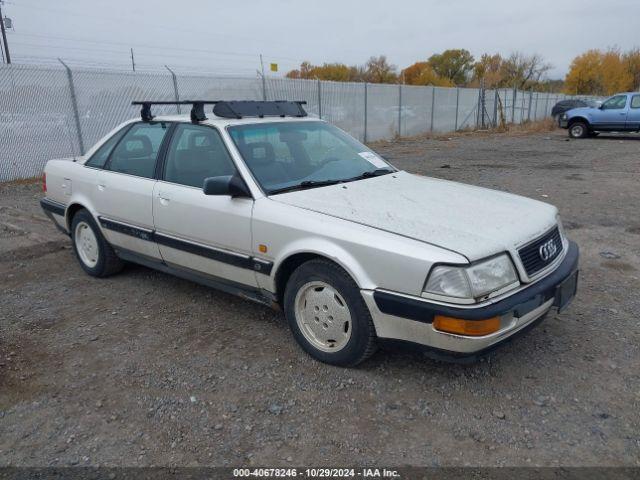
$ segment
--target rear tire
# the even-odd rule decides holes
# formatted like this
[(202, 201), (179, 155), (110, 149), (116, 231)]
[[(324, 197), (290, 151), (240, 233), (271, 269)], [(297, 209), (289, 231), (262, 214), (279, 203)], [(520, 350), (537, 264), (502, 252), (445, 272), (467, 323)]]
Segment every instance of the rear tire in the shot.
[(105, 277), (121, 271), (124, 265), (123, 261), (117, 256), (111, 246), (102, 235), (91, 214), (85, 209), (81, 209), (74, 215), (72, 220), (71, 235), (74, 252), (81, 266), (86, 273), (95, 277)]
[(589, 131), (588, 126), (585, 122), (580, 121), (576, 121), (569, 126), (568, 130), (570, 138), (574, 138), (578, 139), (581, 138), (585, 138), (589, 135)]
[(309, 355), (322, 362), (343, 367), (354, 366), (362, 362), (372, 355), (376, 349), (376, 335), (370, 312), (355, 281), (338, 265), (323, 259), (314, 259), (303, 264), (295, 270), (287, 283), (284, 294), (284, 312), (294, 337), (299, 344)]

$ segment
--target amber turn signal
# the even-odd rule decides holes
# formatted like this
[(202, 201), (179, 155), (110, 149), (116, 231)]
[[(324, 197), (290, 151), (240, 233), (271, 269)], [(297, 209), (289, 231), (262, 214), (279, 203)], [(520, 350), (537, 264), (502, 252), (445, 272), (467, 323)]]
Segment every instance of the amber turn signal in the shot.
[(433, 326), (436, 330), (444, 332), (470, 336), (481, 336), (493, 333), (500, 329), (500, 318), (496, 316), (485, 320), (466, 320), (440, 315), (436, 315), (433, 322)]

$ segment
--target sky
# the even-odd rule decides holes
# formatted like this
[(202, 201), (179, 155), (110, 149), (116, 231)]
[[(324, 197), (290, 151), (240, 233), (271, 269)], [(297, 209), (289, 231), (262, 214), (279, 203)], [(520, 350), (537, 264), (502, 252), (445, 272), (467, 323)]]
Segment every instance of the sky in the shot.
[(58, 56), (72, 64), (131, 68), (131, 47), (138, 70), (162, 69), (164, 64), (178, 71), (203, 71), (229, 75), (256, 75), (262, 53), (267, 70), (270, 63), (278, 63), (278, 76), (307, 60), (317, 65), (327, 61), (363, 65), (370, 56), (384, 54), (392, 64), (402, 68), (449, 48), (465, 48), (478, 58), (485, 52), (507, 55), (515, 51), (542, 55), (553, 67), (547, 76), (563, 79), (574, 56), (592, 48), (618, 47), (624, 50), (640, 46), (640, 16), (637, 0), (542, 0), (525, 2), (514, 0), (185, 0), (179, 1), (159, 0), (3, 0), (2, 13), (12, 19), (14, 28), (7, 33), (13, 63), (55, 62)]

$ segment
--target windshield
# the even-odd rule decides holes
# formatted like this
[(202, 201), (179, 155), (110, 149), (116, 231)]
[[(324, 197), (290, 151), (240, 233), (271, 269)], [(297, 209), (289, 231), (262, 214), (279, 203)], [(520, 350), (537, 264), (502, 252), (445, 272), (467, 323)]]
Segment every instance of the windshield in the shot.
[(267, 193), (272, 194), (304, 188), (309, 188), (347, 181), (351, 181), (396, 171), (377, 154), (329, 123), (311, 121), (295, 122), (262, 123), (229, 127), (228, 131), (253, 175)]

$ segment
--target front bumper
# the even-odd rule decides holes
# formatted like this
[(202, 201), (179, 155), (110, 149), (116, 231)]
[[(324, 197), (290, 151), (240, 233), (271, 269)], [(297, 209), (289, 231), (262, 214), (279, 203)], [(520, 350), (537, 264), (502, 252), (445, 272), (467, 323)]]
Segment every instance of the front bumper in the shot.
[(558, 121), (558, 124), (560, 128), (568, 128), (568, 119), (565, 118), (565, 119), (560, 118)]
[[(397, 340), (425, 346), (448, 357), (460, 357), (480, 354), (495, 347), (536, 323), (540, 320), (554, 307), (561, 311), (569, 304), (575, 295), (577, 286), (579, 251), (577, 244), (569, 242), (568, 250), (563, 260), (553, 272), (529, 286), (501, 300), (473, 307), (459, 307), (432, 303), (421, 298), (380, 290), (362, 292), (365, 300), (371, 312), (378, 337), (385, 339)], [(469, 320), (482, 320), (498, 316), (501, 320), (500, 330), (488, 335), (475, 337), (448, 333), (435, 330), (432, 325), (435, 315), (442, 315)]]

